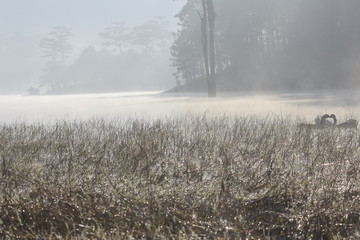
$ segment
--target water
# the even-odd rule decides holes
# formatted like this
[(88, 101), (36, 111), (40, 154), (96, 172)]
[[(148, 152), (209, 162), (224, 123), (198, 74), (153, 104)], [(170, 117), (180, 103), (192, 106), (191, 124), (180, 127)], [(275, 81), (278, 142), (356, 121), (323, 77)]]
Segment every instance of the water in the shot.
[(225, 93), (220, 93), (218, 97), (213, 99), (207, 98), (206, 94), (199, 93), (195, 94), (163, 94), (159, 92), (138, 92), (116, 93), (96, 94), (27, 96), (13, 95), (6, 95), (0, 96), (0, 122), (27, 121), (52, 121), (66, 119), (79, 119), (84, 120), (95, 117), (114, 118), (128, 118), (133, 117), (150, 118), (189, 113), (202, 114), (206, 113), (210, 115), (218, 114), (241, 115), (254, 115), (264, 117), (269, 115), (280, 116), (289, 116), (293, 118), (300, 118), (312, 121), (316, 116), (326, 113), (335, 113), (340, 120), (349, 117), (360, 118), (360, 93), (355, 91), (329, 91), (327, 92), (281, 92)]

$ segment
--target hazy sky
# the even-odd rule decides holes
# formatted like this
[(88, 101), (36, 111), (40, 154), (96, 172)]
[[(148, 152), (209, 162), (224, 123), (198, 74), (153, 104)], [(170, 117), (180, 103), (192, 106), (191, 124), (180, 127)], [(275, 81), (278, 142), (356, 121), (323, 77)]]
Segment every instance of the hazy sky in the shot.
[(8, 43), (12, 41), (15, 45), (19, 41), (25, 41), (24, 37), (29, 39), (29, 41), (38, 41), (39, 38), (44, 37), (50, 32), (54, 26), (64, 26), (70, 28), (73, 34), (72, 41), (78, 49), (91, 45), (99, 45), (102, 40), (99, 38), (99, 34), (105, 28), (110, 26), (115, 21), (125, 22), (128, 27), (132, 27), (136, 25), (142, 24), (151, 19), (158, 16), (164, 16), (170, 23), (171, 30), (176, 30), (176, 20), (174, 16), (184, 4), (184, 0), (0, 0), (0, 44), (6, 42)]
[(81, 51), (88, 46), (92, 45), (99, 48), (102, 41), (98, 34), (106, 28), (110, 26), (115, 21), (125, 22), (128, 27), (132, 27), (144, 23), (153, 18), (159, 16), (165, 17), (170, 23), (171, 30), (176, 30), (176, 20), (174, 16), (181, 8), (184, 4), (186, 0), (0, 0), (0, 66), (0, 87), (4, 88), (10, 82), (32, 81), (36, 82), (44, 66), (45, 59), (41, 59), (41, 51), (38, 46), (41, 39), (47, 36), (54, 26), (64, 26), (70, 28), (73, 34), (71, 41), (75, 46), (74, 52), (71, 57), (76, 58)]
[(156, 16), (163, 16), (169, 19), (174, 25), (175, 21), (173, 17), (183, 4), (185, 0), (91, 0), (0, 0), (0, 28), (2, 33), (9, 33), (18, 32), (26, 34), (41, 34), (48, 31), (51, 27), (60, 25), (70, 27), (74, 32), (78, 32), (92, 34), (96, 34), (114, 21), (124, 21), (130, 26), (143, 23)]

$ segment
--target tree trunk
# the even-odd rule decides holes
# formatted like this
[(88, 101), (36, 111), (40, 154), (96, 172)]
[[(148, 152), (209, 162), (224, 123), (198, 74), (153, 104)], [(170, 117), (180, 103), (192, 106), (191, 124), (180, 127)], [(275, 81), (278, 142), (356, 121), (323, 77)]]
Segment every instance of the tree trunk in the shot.
[(201, 20), (201, 41), (203, 50), (204, 60), (204, 65), (207, 85), (208, 93), (208, 97), (216, 97), (216, 79), (215, 75), (216, 71), (215, 54), (215, 38), (214, 34), (215, 24), (215, 14), (213, 4), (213, 0), (202, 0), (203, 13), (202, 17), (199, 11), (198, 13)]
[(215, 49), (215, 21), (216, 15), (214, 10), (213, 1), (214, 0), (208, 0), (207, 3), (207, 9), (208, 15), (207, 13), (208, 18), (209, 30), (209, 44), (210, 60), (209, 58), (210, 66), (210, 73), (209, 84), (210, 82), (209, 89), (209, 97), (216, 97), (216, 70)]
[(203, 51), (204, 65), (204, 69), (207, 85), (208, 90), (208, 94), (209, 98), (211, 96), (210, 85), (211, 85), (210, 80), (209, 59), (208, 48), (208, 40), (207, 21), (208, 20), (207, 13), (207, 7), (206, 0), (202, 0), (203, 13), (202, 17), (200, 12), (198, 12), (201, 22), (201, 42)]

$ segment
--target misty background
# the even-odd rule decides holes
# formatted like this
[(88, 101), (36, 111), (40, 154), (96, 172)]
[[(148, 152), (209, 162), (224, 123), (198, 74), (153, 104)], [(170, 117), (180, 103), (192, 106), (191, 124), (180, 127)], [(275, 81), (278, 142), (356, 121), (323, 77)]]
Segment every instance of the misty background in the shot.
[[(88, 92), (97, 91), (104, 92), (108, 91), (149, 90), (167, 89), (175, 84), (172, 78), (173, 69), (169, 63), (172, 32), (176, 31), (177, 25), (174, 16), (179, 10), (185, 1), (143, 0), (109, 0), (105, 1), (91, 0), (66, 0), (62, 1), (52, 0), (33, 0), (29, 1), (13, 0), (0, 0), (0, 93), (24, 93), (32, 86), (36, 88), (40, 86), (43, 92)], [(124, 38), (121, 55), (116, 44), (112, 44), (111, 31), (119, 37), (123, 34)], [(63, 42), (55, 41), (55, 31), (61, 34), (61, 28), (68, 33)], [(63, 59), (55, 59), (57, 54), (65, 54)], [(106, 38), (106, 31), (110, 37)]]
[[(343, 1), (333, 0), (233, 0), (223, 1), (219, 0), (214, 2), (217, 13), (216, 27), (217, 31), (217, 71), (218, 89), (223, 90), (243, 90), (266, 89), (275, 90), (344, 89), (359, 87), (360, 55), (360, 14), (360, 1), (348, 0)], [(185, 7), (178, 14), (181, 24), (181, 28), (172, 47), (172, 52), (175, 57), (173, 62), (178, 70), (178, 76), (189, 89), (203, 89), (203, 67), (201, 49), (201, 42), (198, 36), (200, 26), (199, 17), (193, 9), (200, 9), (198, 0), (188, 0)]]
[[(46, 93), (70, 93), (157, 90), (167, 90), (177, 85), (181, 91), (201, 91), (205, 90), (204, 69), (200, 33), (200, 20), (196, 10), (201, 10), (200, 0), (134, 0), (130, 1), (120, 0), (97, 1), (93, 0), (64, 1), (46, 0), (23, 1), (19, 0), (2, 0), (0, 8), (0, 93), (24, 93), (32, 86)], [(359, 87), (360, 55), (360, 2), (353, 0), (340, 1), (336, 0), (215, 0), (216, 26), (217, 86), (220, 91), (272, 90), (351, 89)]]

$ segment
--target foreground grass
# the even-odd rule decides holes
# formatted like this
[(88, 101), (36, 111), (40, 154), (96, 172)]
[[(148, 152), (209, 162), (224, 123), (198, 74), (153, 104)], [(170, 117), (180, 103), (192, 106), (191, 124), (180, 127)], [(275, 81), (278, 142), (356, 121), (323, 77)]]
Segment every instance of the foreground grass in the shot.
[(217, 239), (358, 239), (360, 235), (360, 131), (333, 129), (307, 131), (298, 128), (295, 123), (286, 119), (261, 119), (250, 117), (213, 117), (189, 116), (152, 120), (133, 119), (128, 121), (95, 119), (90, 121), (66, 121), (49, 124), (38, 123), (34, 124), (16, 123), (8, 125), (0, 125), (0, 237), (6, 239), (21, 238), (25, 239), (58, 238), (87, 239), (122, 239), (126, 238), (145, 239)]

